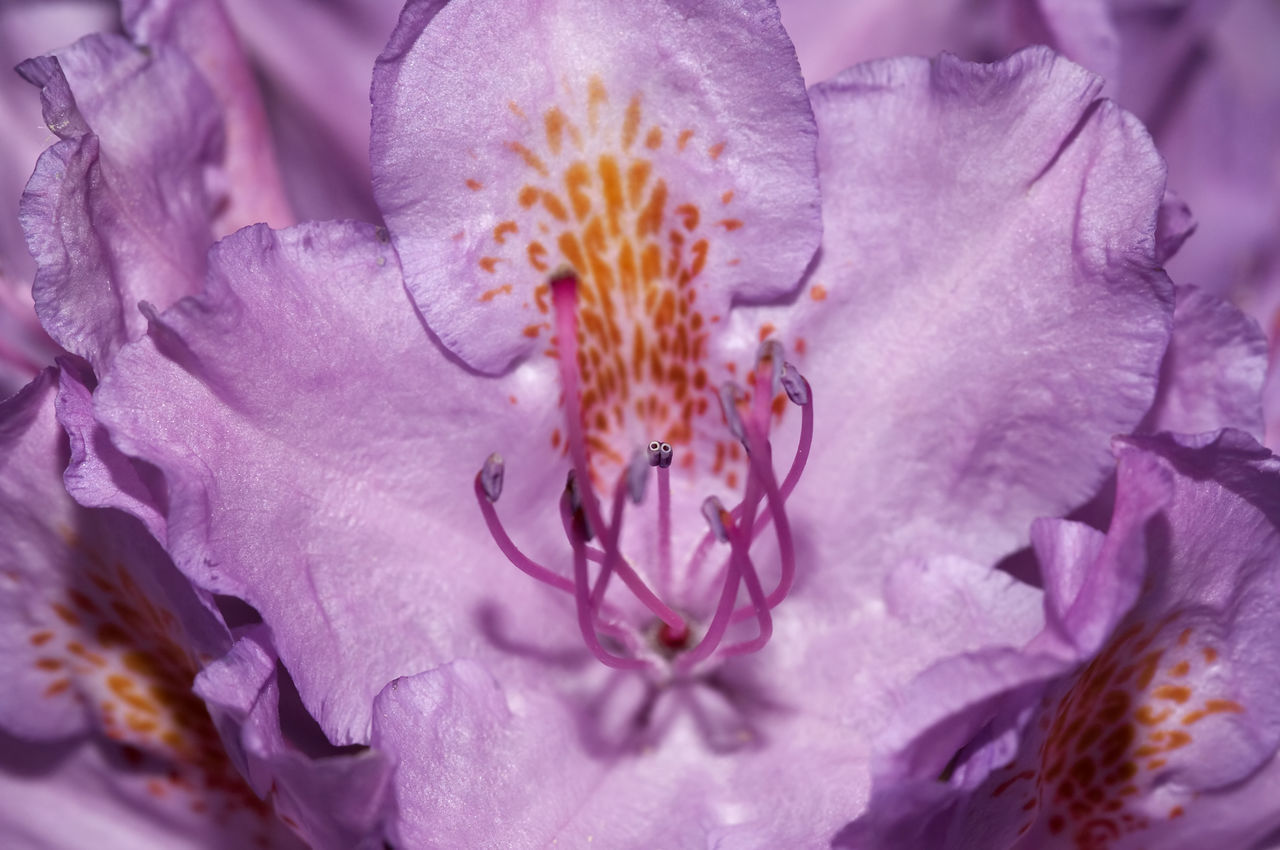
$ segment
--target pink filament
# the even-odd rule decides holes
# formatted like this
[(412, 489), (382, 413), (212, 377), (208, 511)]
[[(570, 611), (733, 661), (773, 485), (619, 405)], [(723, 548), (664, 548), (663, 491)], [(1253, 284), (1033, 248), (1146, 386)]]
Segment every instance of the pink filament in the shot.
[[(575, 535), (572, 540), (574, 567), (573, 591), (579, 628), (585, 643), (594, 656), (607, 666), (618, 669), (643, 669), (647, 663), (637, 658), (628, 658), (608, 652), (599, 642), (594, 623), (595, 609), (590, 597), (591, 595), (584, 541)], [(561, 511), (567, 514), (570, 510), (567, 497), (561, 501)]]
[[(677, 669), (685, 671), (711, 655), (720, 644), (731, 621), (740, 583), (743, 578), (742, 549), (735, 545), (732, 550), (721, 593), (714, 615), (699, 643), (687, 653), (681, 656), (677, 663)], [(753, 521), (760, 496), (754, 477), (750, 477), (747, 482), (743, 505), (748, 522)], [(726, 523), (726, 531), (731, 522)]]
[[(772, 634), (772, 622), (770, 608), (765, 597), (759, 578), (750, 559), (749, 550), (751, 541), (736, 527), (727, 528), (732, 548), (731, 557), (739, 562), (739, 570), (746, 585), (751, 602), (751, 609), (756, 615), (759, 625), (759, 633), (755, 638), (725, 647), (720, 654), (725, 657), (756, 652), (768, 642)], [(739, 619), (737, 610), (731, 620)]]
[(672, 577), (671, 502), (669, 467), (660, 467), (656, 469), (658, 482), (659, 587), (666, 593), (671, 593)]
[(497, 516), (496, 509), (484, 492), (479, 475), (477, 474), (474, 487), (478, 503), (490, 533), (504, 555), (520, 570), (535, 579), (557, 589), (571, 594), (575, 592), (574, 583), (528, 558), (514, 543), (506, 532)]

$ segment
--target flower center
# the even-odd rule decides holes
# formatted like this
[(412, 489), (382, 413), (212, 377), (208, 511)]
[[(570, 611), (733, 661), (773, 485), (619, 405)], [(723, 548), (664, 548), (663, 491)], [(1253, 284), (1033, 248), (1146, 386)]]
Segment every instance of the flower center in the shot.
[[(805, 467), (812, 438), (813, 410), (809, 385), (792, 364), (783, 362), (781, 345), (770, 339), (761, 346), (750, 396), (730, 382), (721, 387), (718, 396), (728, 434), (745, 449), (747, 461), (744, 492), (740, 503), (730, 511), (714, 496), (708, 496), (701, 508), (710, 528), (681, 572), (685, 578), (698, 577), (716, 542), (728, 547), (718, 571), (702, 580), (700, 590), (719, 587), (716, 600), (692, 592), (674, 607), (659, 597), (619, 546), (627, 502), (643, 504), (650, 477), (657, 477), (657, 586), (672, 588), (671, 469), (675, 451), (667, 440), (653, 440), (635, 447), (613, 485), (607, 517), (593, 481), (590, 440), (585, 429), (578, 337), (580, 281), (568, 268), (553, 275), (549, 283), (556, 324), (558, 361), (564, 400), (567, 452), (572, 465), (559, 507), (572, 561), (572, 579), (531, 560), (514, 544), (497, 517), (495, 505), (502, 491), (503, 463), (499, 454), (490, 455), (474, 481), (477, 500), (493, 538), (508, 559), (526, 574), (574, 598), (578, 624), (585, 643), (596, 658), (610, 667), (684, 676), (708, 661), (757, 651), (767, 643), (772, 633), (771, 611), (787, 596), (795, 575), (794, 545), (784, 505)], [(781, 483), (775, 477), (769, 433), (773, 399), (780, 386), (803, 413), (800, 438), (789, 472)], [(776, 584), (767, 594), (751, 553), (752, 545), (772, 524), (779, 552)], [(627, 616), (628, 609), (606, 598), (615, 576), (641, 607), (641, 617)], [(725, 639), (746, 621), (755, 621), (754, 635), (730, 644)]]

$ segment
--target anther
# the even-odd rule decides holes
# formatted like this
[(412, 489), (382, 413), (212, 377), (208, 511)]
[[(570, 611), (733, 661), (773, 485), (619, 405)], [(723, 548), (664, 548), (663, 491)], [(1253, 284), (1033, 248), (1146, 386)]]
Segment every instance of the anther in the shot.
[(740, 389), (734, 382), (728, 381), (721, 385), (718, 395), (724, 416), (730, 432), (741, 442), (746, 442), (746, 431), (737, 406), (742, 394)]
[(504, 480), (504, 463), (501, 455), (495, 452), (487, 457), (479, 474), (480, 483), (486, 497), (491, 503), (496, 503), (502, 492)]
[(701, 510), (709, 525), (713, 536), (720, 542), (728, 542), (728, 533), (727, 528), (728, 514), (720, 500), (714, 496), (709, 496), (702, 504)]
[(567, 474), (565, 489), (567, 495), (575, 533), (580, 536), (583, 542), (590, 541), (594, 536), (592, 529), (585, 512), (582, 497), (574, 469), (570, 468)]
[(808, 382), (792, 364), (788, 362), (783, 365), (780, 378), (782, 386), (790, 401), (798, 406), (805, 406), (810, 401), (810, 388)]
[(673, 456), (673, 450), (669, 443), (657, 441), (652, 441), (648, 446), (647, 452), (649, 465), (653, 467), (665, 468), (669, 468), (671, 464)]
[(760, 344), (757, 354), (756, 370), (758, 375), (763, 374), (767, 371), (769, 375), (770, 398), (777, 393), (784, 369), (784, 349), (780, 342), (771, 337)]

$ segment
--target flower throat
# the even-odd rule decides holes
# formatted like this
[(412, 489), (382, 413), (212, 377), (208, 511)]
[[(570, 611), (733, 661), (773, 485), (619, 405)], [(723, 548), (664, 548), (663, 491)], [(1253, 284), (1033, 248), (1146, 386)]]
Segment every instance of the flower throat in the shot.
[[(582, 408), (578, 350), (578, 277), (568, 268), (554, 273), (549, 282), (557, 334), (557, 356), (564, 399), (567, 448), (571, 466), (558, 506), (572, 557), (572, 578), (567, 578), (529, 558), (510, 538), (497, 516), (496, 505), (502, 490), (505, 466), (499, 454), (490, 455), (475, 478), (475, 496), (490, 532), (503, 554), (526, 575), (573, 597), (579, 630), (592, 655), (608, 667), (683, 675), (710, 661), (759, 651), (772, 636), (772, 610), (788, 595), (795, 577), (794, 545), (785, 503), (805, 468), (812, 438), (813, 413), (811, 388), (794, 366), (782, 360), (782, 346), (770, 339), (760, 346), (749, 404), (739, 386), (727, 381), (717, 392), (727, 429), (746, 451), (747, 468), (743, 498), (730, 510), (714, 495), (706, 497), (701, 508), (709, 527), (686, 564), (685, 576), (698, 575), (716, 543), (728, 545), (728, 554), (707, 586), (720, 589), (713, 604), (673, 607), (657, 595), (620, 549), (622, 524), (628, 500), (636, 506), (643, 504), (651, 475), (657, 477), (657, 585), (670, 588), (673, 571), (670, 473), (674, 449), (661, 438), (637, 447), (612, 487), (608, 516), (592, 482)], [(769, 437), (771, 402), (780, 387), (802, 411), (800, 436), (789, 471), (780, 484), (774, 473)], [(749, 549), (772, 524), (779, 553), (777, 584), (767, 594)], [(614, 576), (644, 609), (639, 622), (607, 598)], [(736, 642), (725, 642), (732, 626), (754, 619), (754, 633)], [(747, 601), (738, 603), (744, 585)]]

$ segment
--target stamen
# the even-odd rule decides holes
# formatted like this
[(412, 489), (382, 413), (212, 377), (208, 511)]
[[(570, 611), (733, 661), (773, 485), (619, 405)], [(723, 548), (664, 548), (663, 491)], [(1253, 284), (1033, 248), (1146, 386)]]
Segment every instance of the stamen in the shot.
[(649, 465), (644, 455), (637, 452), (628, 466), (627, 471), (627, 486), (632, 503), (639, 505), (643, 501), (647, 484)]
[(782, 345), (774, 338), (770, 337), (762, 342), (758, 348), (756, 373), (758, 378), (763, 375), (769, 375), (768, 388), (768, 396), (770, 400), (778, 391), (784, 372), (784, 351)]
[[(735, 526), (730, 525), (726, 530), (731, 546), (731, 559), (738, 562), (738, 570), (747, 588), (751, 604), (750, 611), (754, 611), (759, 624), (759, 633), (755, 638), (725, 647), (720, 654), (724, 657), (751, 653), (759, 650), (767, 643), (772, 634), (772, 622), (770, 608), (762, 588), (759, 577), (750, 558), (749, 551), (751, 541)], [(731, 621), (740, 619), (736, 610)]]
[(648, 460), (650, 466), (660, 468), (669, 468), (671, 464), (673, 456), (673, 450), (669, 443), (657, 441), (652, 441), (648, 447)]
[(727, 520), (728, 516), (719, 499), (714, 496), (709, 496), (703, 503), (701, 510), (708, 523), (711, 533), (718, 542), (728, 542)]
[[(671, 628), (678, 638), (688, 629), (682, 618), (657, 597), (623, 559), (617, 548), (618, 529), (603, 522), (598, 501), (591, 487), (587, 459), (585, 436), (583, 432), (577, 356), (577, 295), (578, 279), (574, 270), (566, 268), (553, 275), (550, 284), (557, 323), (557, 348), (565, 407), (569, 449), (572, 460), (582, 508), (590, 528), (599, 529), (605, 559), (598, 587), (603, 588), (611, 571), (616, 571), (619, 577), (646, 607)], [(625, 483), (625, 473), (619, 487)]]
[[(677, 661), (677, 670), (686, 671), (712, 654), (721, 642), (733, 616), (739, 586), (743, 576), (741, 558), (736, 556), (741, 550), (736, 546), (731, 553), (720, 597), (713, 617), (699, 643)], [(717, 497), (711, 496), (704, 502), (702, 510), (711, 527), (711, 533), (724, 542), (730, 540), (730, 529), (733, 524), (732, 517)], [(743, 506), (747, 520), (753, 522), (760, 495), (753, 478), (748, 478)]]
[[(573, 594), (575, 599), (577, 618), (580, 632), (588, 648), (597, 659), (607, 666), (618, 669), (642, 669), (648, 664), (639, 658), (619, 656), (608, 651), (602, 646), (596, 633), (594, 621), (595, 607), (590, 599), (589, 580), (584, 541), (580, 538), (572, 540), (574, 570)], [(561, 501), (561, 512), (567, 512), (571, 510), (569, 498), (567, 492)]]
[(572, 582), (530, 559), (514, 543), (506, 532), (497, 516), (495, 505), (497, 498), (501, 491), (502, 471), (502, 459), (494, 453), (486, 461), (480, 472), (476, 475), (474, 487), (477, 501), (491, 536), (511, 563), (527, 575), (556, 589), (573, 594), (574, 586)]
[(672, 587), (671, 495), (669, 470), (673, 457), (673, 448), (666, 442), (654, 441), (649, 444), (649, 464), (657, 468), (658, 486), (658, 514), (659, 558), (658, 572), (660, 589), (669, 594)]
[[(750, 442), (762, 444), (762, 450), (749, 452), (750, 481), (757, 481), (764, 491), (769, 508), (758, 524), (762, 527), (770, 516), (773, 520), (778, 542), (780, 562), (780, 572), (778, 586), (766, 598), (767, 607), (772, 610), (785, 598), (793, 583), (795, 574), (794, 546), (789, 522), (785, 509), (785, 504), (772, 469), (771, 452), (768, 440), (754, 431), (749, 436)], [(752, 539), (755, 535), (755, 525), (747, 525), (753, 529)], [(740, 618), (741, 612), (735, 612), (735, 619)]]
[[(778, 491), (783, 504), (793, 491), (805, 469), (812, 444), (814, 418), (811, 388), (807, 381), (791, 363), (784, 363), (781, 371), (780, 382), (789, 400), (802, 407), (802, 420), (799, 438), (791, 466)], [(715, 539), (708, 531), (699, 542), (689, 562), (688, 572), (691, 578), (705, 562)], [(752, 528), (752, 540), (756, 539), (773, 520), (773, 508), (759, 517)], [(730, 512), (734, 519), (741, 517), (742, 509), (742, 503)], [(721, 401), (724, 408), (724, 396), (730, 392), (726, 386), (721, 387)], [(733, 391), (736, 400), (736, 387)]]
[(737, 405), (741, 395), (740, 389), (732, 382), (726, 382), (720, 387), (718, 395), (724, 417), (728, 427), (733, 436), (740, 441), (745, 441), (746, 433)]
[[(586, 527), (586, 520), (581, 510), (581, 503), (574, 484), (574, 474), (571, 468), (567, 476), (566, 487), (563, 495), (569, 502), (569, 510), (561, 512), (562, 524), (568, 542), (572, 544), (575, 539), (580, 538), (586, 541), (592, 538), (590, 529)], [(605, 555), (600, 549), (583, 544), (589, 560), (599, 563), (603, 563)]]
[(801, 431), (792, 465), (780, 489), (784, 500), (788, 497), (796, 485), (805, 468), (812, 444), (814, 418), (811, 388), (807, 381), (792, 364), (786, 363), (783, 369), (781, 381), (789, 400), (802, 408), (802, 416)]
[(496, 452), (487, 457), (478, 476), (485, 495), (491, 503), (496, 503), (501, 494), (504, 480), (504, 463), (501, 456)]

